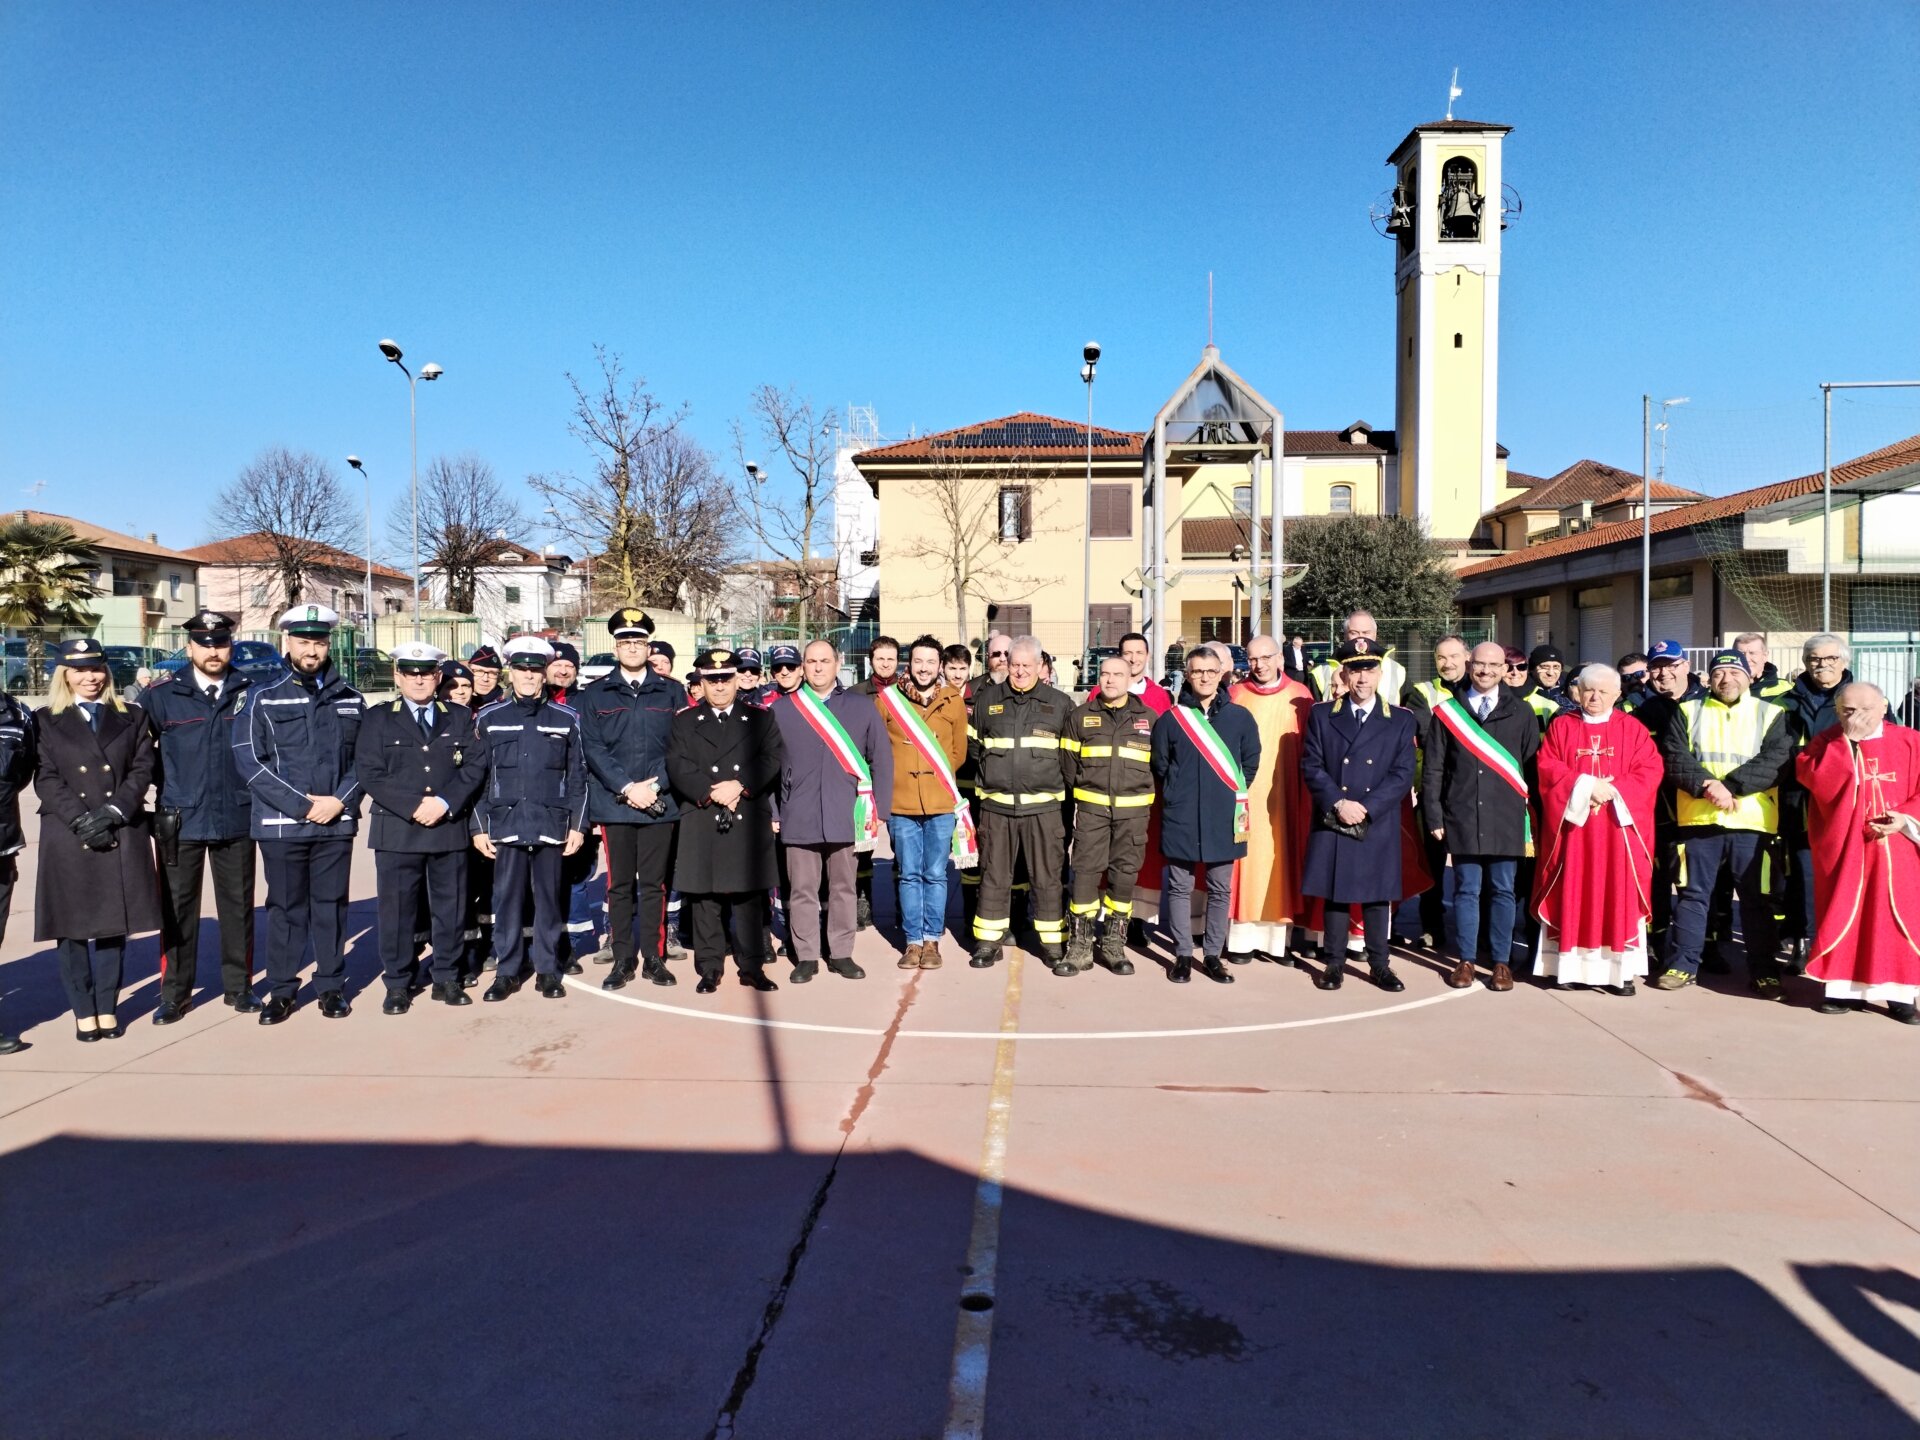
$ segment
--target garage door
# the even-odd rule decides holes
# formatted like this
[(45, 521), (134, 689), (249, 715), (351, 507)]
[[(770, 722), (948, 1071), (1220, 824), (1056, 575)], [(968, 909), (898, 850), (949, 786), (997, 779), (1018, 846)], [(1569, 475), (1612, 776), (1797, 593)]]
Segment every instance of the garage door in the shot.
[(1683, 646), (1693, 645), (1693, 598), (1690, 594), (1654, 600), (1651, 605), (1650, 616), (1652, 631), (1649, 643), (1665, 639), (1676, 640)]
[(1613, 605), (1607, 604), (1582, 608), (1579, 612), (1579, 639), (1577, 656), (1571, 657), (1576, 663), (1593, 662), (1611, 664), (1616, 657), (1613, 650)]

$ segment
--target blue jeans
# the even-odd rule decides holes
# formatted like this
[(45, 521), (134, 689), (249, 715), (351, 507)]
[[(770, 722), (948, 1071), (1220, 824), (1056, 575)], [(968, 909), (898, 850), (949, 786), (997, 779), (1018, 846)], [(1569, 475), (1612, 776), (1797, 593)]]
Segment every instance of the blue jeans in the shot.
[(1483, 883), (1491, 895), (1488, 918), (1490, 963), (1507, 964), (1515, 926), (1515, 880), (1518, 863), (1516, 858), (1454, 855), (1452, 866), (1455, 878), (1453, 913), (1457, 957), (1477, 964), (1480, 934), (1480, 902)]
[(923, 817), (894, 814), (888, 827), (898, 879), (904, 938), (908, 945), (941, 939), (945, 926), (947, 878), (955, 815), (951, 812)]

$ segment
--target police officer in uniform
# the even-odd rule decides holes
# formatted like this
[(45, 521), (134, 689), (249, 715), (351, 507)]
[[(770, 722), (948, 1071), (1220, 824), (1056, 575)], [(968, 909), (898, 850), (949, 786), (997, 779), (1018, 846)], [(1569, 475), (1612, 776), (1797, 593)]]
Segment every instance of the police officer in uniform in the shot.
[(389, 1016), (407, 1013), (415, 988), (414, 927), (424, 899), (432, 936), (432, 999), (455, 1007), (472, 1003), (461, 983), (468, 841), (466, 815), (486, 776), (470, 710), (436, 698), (444, 653), (424, 641), (410, 641), (394, 649), (393, 661), (398, 700), (368, 710), (362, 719), (357, 748), (357, 777), (373, 803), (369, 824), (370, 847), (375, 851), (379, 946), (387, 995), (382, 1008)]
[(235, 705), (234, 751), (237, 768), (251, 794), (252, 834), (259, 847), (267, 883), (269, 996), (258, 1023), (275, 1026), (293, 1013), (307, 942), (311, 940), (320, 1013), (327, 1018), (343, 1018), (351, 1012), (345, 992), (345, 923), (352, 852), (362, 791), (355, 776), (355, 753), (364, 697), (334, 671), (328, 650), (338, 615), (326, 606), (298, 604), (280, 616), (289, 673), (277, 682), (245, 691)]
[(222, 986), (226, 1005), (247, 1014), (263, 1008), (252, 992), (256, 845), (250, 833), (251, 799), (234, 760), (237, 724), (250, 680), (232, 668), (233, 618), (204, 608), (186, 623), (188, 666), (145, 691), (140, 702), (151, 720), (159, 755), (159, 792), (153, 826), (161, 865), (164, 957), (160, 1000), (152, 1019), (156, 1025), (172, 1024), (191, 1008), (197, 967), (203, 874), (211, 868), (220, 940)]
[(1131, 677), (1126, 660), (1111, 654), (1100, 661), (1097, 693), (1073, 711), (1060, 745), (1069, 757), (1073, 818), (1070, 932), (1065, 957), (1054, 969), (1056, 974), (1071, 975), (1092, 966), (1096, 918), (1104, 907), (1107, 922), (1099, 946), (1100, 960), (1114, 975), (1131, 975), (1134, 967), (1125, 954), (1127, 922), (1131, 917), (1133, 892), (1144, 851), (1155, 792), (1151, 747), (1155, 712), (1130, 691)]
[(486, 752), (487, 782), (473, 810), (473, 845), (494, 864), (493, 910), (498, 961), (496, 978), (482, 997), (490, 1003), (507, 1000), (524, 984), (529, 948), (527, 913), (531, 907), (531, 960), (538, 993), (546, 998), (565, 998), (558, 951), (567, 919), (563, 860), (582, 849), (588, 796), (579, 722), (575, 711), (549, 700), (544, 693), (544, 673), (553, 653), (546, 641), (525, 635), (506, 644), (512, 694), (480, 711), (473, 723)]
[(502, 662), (494, 647), (482, 645), (465, 662), (472, 673), (473, 689), (471, 707), (477, 715), (480, 708), (505, 697), (501, 688)]
[[(601, 826), (608, 866), (609, 951), (614, 965), (602, 988), (618, 991), (638, 973), (659, 986), (677, 983), (663, 961), (666, 888), (679, 812), (667, 777), (666, 756), (674, 715), (687, 706), (686, 694), (678, 682), (653, 670), (648, 662), (654, 622), (644, 610), (623, 606), (607, 618), (616, 664), (607, 675), (581, 689), (578, 699), (589, 788), (589, 820)], [(638, 912), (638, 950), (634, 937)]]

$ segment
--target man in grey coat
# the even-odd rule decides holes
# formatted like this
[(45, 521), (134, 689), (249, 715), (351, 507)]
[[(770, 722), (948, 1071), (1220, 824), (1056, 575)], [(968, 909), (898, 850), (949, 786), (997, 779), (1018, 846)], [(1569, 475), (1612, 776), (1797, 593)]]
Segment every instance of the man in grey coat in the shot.
[[(806, 646), (802, 661), (804, 683), (800, 689), (776, 700), (772, 708), (786, 749), (779, 799), (779, 838), (785, 850), (789, 894), (786, 900), (794, 983), (805, 983), (816, 975), (821, 957), (820, 907), (823, 878), (826, 886), (826, 965), (842, 978), (860, 979), (866, 972), (851, 958), (856, 930), (856, 842), (873, 839), (856, 834), (856, 811), (872, 814), (874, 828), (889, 820), (893, 783), (891, 743), (872, 698), (838, 686), (839, 652), (831, 642), (817, 639)], [(862, 760), (870, 778), (857, 775)]]

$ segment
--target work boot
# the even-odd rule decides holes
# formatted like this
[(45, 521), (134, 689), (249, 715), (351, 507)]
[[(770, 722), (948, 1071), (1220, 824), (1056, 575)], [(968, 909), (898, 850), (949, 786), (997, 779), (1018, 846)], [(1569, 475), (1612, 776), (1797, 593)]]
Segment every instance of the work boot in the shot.
[(897, 963), (897, 967), (903, 969), (919, 969), (922, 946), (922, 942), (913, 942), (905, 946)]
[(990, 968), (1001, 959), (1001, 946), (995, 943), (982, 941), (975, 944), (969, 963), (971, 968), (983, 969)]
[(1117, 916), (1109, 916), (1106, 927), (1099, 939), (1099, 960), (1113, 975), (1126, 976), (1134, 973), (1134, 967), (1125, 952), (1126, 937), (1125, 928), (1119, 921)]
[(1074, 914), (1069, 920), (1069, 937), (1063, 962), (1074, 971), (1087, 970), (1092, 964), (1094, 940), (1093, 919), (1088, 915)]

